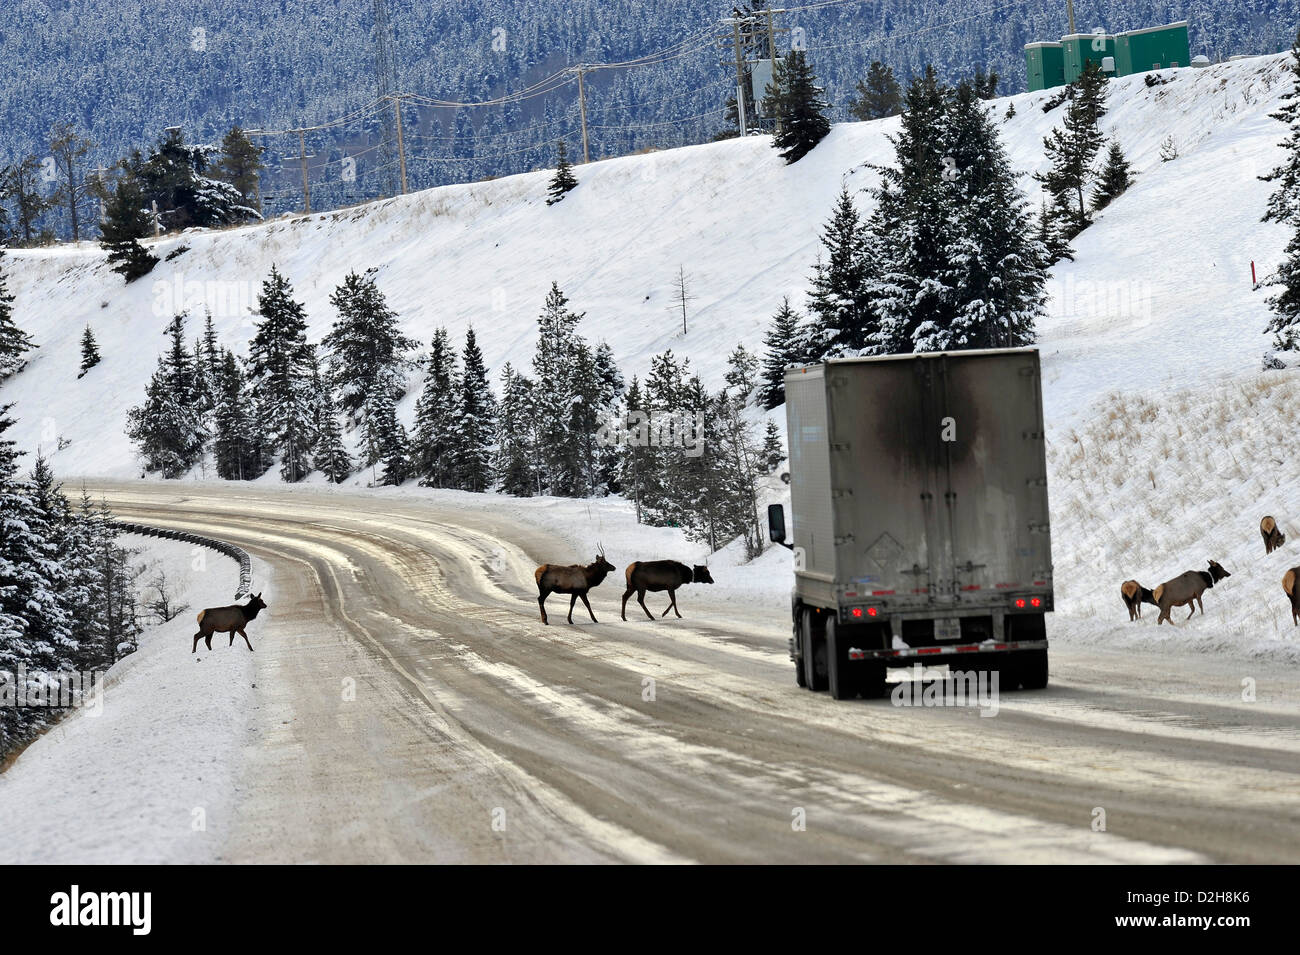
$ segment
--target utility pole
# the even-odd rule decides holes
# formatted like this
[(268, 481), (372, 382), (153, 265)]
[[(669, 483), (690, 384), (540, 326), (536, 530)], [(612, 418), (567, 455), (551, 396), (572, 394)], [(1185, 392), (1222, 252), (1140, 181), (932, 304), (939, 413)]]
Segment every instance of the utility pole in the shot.
[(740, 27), (741, 18), (728, 18), (732, 26), (732, 31), (736, 73), (737, 73), (737, 110), (738, 126), (741, 137), (745, 137), (747, 133), (747, 125), (745, 109), (744, 82), (745, 84), (744, 64), (741, 43)]
[(298, 157), (301, 164), (302, 183), (304, 200), (304, 213), (309, 215), (311, 213), (309, 180), (307, 160), (312, 157), (305, 153), (305, 129), (297, 130), (300, 146), (300, 153)]
[(1074, 12), (1073, 0), (1066, 0), (1067, 4), (1068, 27), (1070, 35), (1074, 35), (1076, 31)]
[(401, 192), (404, 196), (408, 192), (407, 174), (401, 113), (401, 99), (403, 94), (394, 94), (392, 98), (395, 106), (396, 130), (396, 139), (399, 156)]
[(589, 143), (586, 108), (584, 78), (585, 66), (580, 64), (577, 68), (579, 91), (583, 147), (583, 164), (589, 163)]
[[(776, 37), (777, 30), (774, 23), (774, 14), (787, 12), (783, 9), (773, 9), (769, 8), (765, 11), (766, 15), (769, 45), (768, 52), (772, 66), (774, 82), (776, 77), (777, 50)], [(779, 110), (775, 120), (775, 133), (779, 136), (782, 132), (782, 123)], [(754, 96), (757, 103), (759, 91), (754, 89)], [(780, 32), (789, 32), (784, 29)]]

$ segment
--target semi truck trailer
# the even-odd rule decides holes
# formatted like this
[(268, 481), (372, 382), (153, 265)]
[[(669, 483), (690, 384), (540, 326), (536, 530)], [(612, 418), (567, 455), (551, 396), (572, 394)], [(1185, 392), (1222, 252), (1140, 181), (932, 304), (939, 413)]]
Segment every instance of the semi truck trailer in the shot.
[(1054, 605), (1040, 362), (1036, 348), (1019, 348), (845, 359), (787, 369), (785, 383), (789, 446), (792, 537), (788, 542), (783, 506), (769, 507), (769, 537), (794, 551), (791, 654), (798, 685), (840, 698), (884, 695), (890, 668), (947, 665), (954, 671), (997, 672), (999, 689), (1043, 688), (1049, 680), (1045, 618)]

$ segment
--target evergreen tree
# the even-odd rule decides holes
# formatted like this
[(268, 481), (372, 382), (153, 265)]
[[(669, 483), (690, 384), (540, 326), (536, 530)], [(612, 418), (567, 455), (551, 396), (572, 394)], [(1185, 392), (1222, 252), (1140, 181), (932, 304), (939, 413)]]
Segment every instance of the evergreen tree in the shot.
[[(603, 424), (612, 421), (619, 412), (625, 388), (624, 379), (608, 343), (601, 340), (594, 351), (594, 373), (596, 381), (597, 405), (597, 416)], [(619, 478), (620, 453), (617, 446), (598, 445), (595, 449), (595, 484), (598, 489), (610, 493), (618, 493), (622, 490)]]
[(582, 400), (575, 388), (574, 371), (576, 358), (585, 346), (575, 329), (584, 316), (569, 309), (568, 300), (553, 281), (538, 321), (538, 339), (533, 362), (533, 404), (537, 419), (539, 450), (542, 468), (541, 480), (546, 493), (561, 495), (580, 494), (585, 488), (588, 470), (579, 436), (573, 434), (571, 414), (575, 400)]
[(260, 173), (267, 167), (261, 160), (262, 149), (253, 144), (244, 131), (237, 125), (231, 128), (222, 140), (220, 156), (213, 173), (225, 182), (234, 187), (239, 198), (238, 207), (233, 216), (234, 221), (245, 221), (250, 218), (261, 218), (260, 183)]
[(101, 224), (101, 246), (108, 252), (108, 260), (113, 270), (124, 276), (127, 284), (149, 273), (158, 262), (157, 258), (140, 244), (139, 240), (150, 234), (152, 223), (143, 188), (130, 167), (124, 164), (122, 177), (104, 203), (104, 218)]
[(75, 243), (80, 240), (82, 205), (85, 199), (91, 192), (91, 183), (84, 174), (85, 157), (94, 147), (94, 143), (79, 134), (70, 123), (56, 123), (50, 134), (50, 152), (59, 176), (60, 184), (50, 202), (63, 205), (68, 213), (72, 239)]
[(758, 383), (759, 359), (744, 347), (743, 343), (739, 343), (728, 358), (728, 369), (724, 376), (724, 380), (728, 388), (742, 405), (747, 404)]
[(896, 115), (902, 111), (903, 103), (902, 91), (891, 67), (884, 65), (878, 60), (871, 63), (865, 81), (859, 80), (856, 87), (857, 98), (849, 103), (848, 111), (857, 120), (866, 121), (884, 118)]
[(202, 457), (207, 437), (206, 423), (194, 384), (194, 363), (184, 340), (184, 315), (176, 315), (168, 326), (169, 348), (161, 357), (147, 388), (144, 403), (129, 410), (126, 434), (136, 445), (144, 461), (145, 471), (160, 473), (166, 480), (183, 477)]
[(786, 296), (773, 318), (772, 323), (764, 338), (765, 352), (762, 369), (762, 380), (758, 399), (765, 410), (771, 410), (785, 402), (784, 380), (786, 367), (804, 361), (804, 351), (799, 317)]
[(306, 338), (306, 321), (304, 307), (293, 299), (290, 283), (273, 267), (260, 295), (257, 315), (261, 317), (250, 345), (249, 372), (251, 391), (256, 403), (262, 430), (269, 438), (270, 450), (281, 460), (281, 473), (284, 480), (295, 484), (310, 472), (311, 412), (310, 376), (314, 353)]
[[(0, 196), (10, 199), (14, 205), (16, 230), (12, 238), (13, 244), (28, 246), (47, 244), (55, 238), (51, 230), (40, 228), (40, 220), (58, 201), (57, 197), (46, 197), (40, 186), (39, 177), (41, 162), (35, 155), (28, 155), (5, 167), (0, 167)], [(0, 235), (0, 244), (4, 244), (4, 237)]]
[(1044, 253), (1042, 264), (1046, 269), (1063, 259), (1074, 261), (1073, 252), (1068, 243), (1062, 236), (1050, 211), (1044, 201), (1038, 216), (1036, 237)]
[(1280, 351), (1300, 351), (1300, 226), (1295, 235), (1286, 248), (1286, 257), (1269, 284), (1281, 286), (1281, 291), (1267, 301), (1273, 314), (1265, 330), (1274, 334), (1273, 349)]
[(766, 425), (763, 445), (760, 457), (766, 473), (772, 473), (787, 456), (785, 443), (775, 422), (769, 420)]
[(1095, 212), (1103, 209), (1127, 190), (1133, 184), (1133, 176), (1130, 170), (1130, 166), (1118, 142), (1112, 141), (1107, 152), (1105, 162), (1092, 198), (1092, 207)]
[(453, 487), (455, 475), (455, 445), (459, 411), (457, 398), (460, 390), (455, 351), (451, 348), (446, 328), (438, 328), (433, 336), (430, 353), (425, 363), (427, 372), (422, 393), (417, 402), (412, 453), (412, 471), (424, 487)]
[(13, 318), (13, 304), (15, 297), (8, 290), (4, 267), (5, 251), (0, 247), (0, 383), (22, 370), (26, 363), (25, 354), (36, 347), (28, 335), (17, 326)]
[(87, 325), (83, 333), (81, 344), (81, 360), (79, 378), (83, 377), (92, 368), (101, 362), (101, 358), (91, 325)]
[(577, 186), (578, 182), (572, 170), (572, 165), (567, 156), (567, 146), (563, 140), (558, 140), (557, 145), (557, 165), (555, 173), (549, 184), (547, 206), (554, 205), (563, 199), (566, 194)]
[(471, 327), (467, 332), (463, 358), (459, 415), (456, 431), (456, 447), (454, 451), (454, 466), (456, 473), (456, 486), (466, 490), (480, 492), (488, 490), (494, 483), (492, 474), (493, 450), (496, 434), (496, 401), (490, 389), (487, 370), (473, 330)]
[(1046, 252), (1032, 237), (1032, 217), (1007, 154), (999, 141), (996, 127), (973, 86), (963, 82), (952, 97), (945, 129), (957, 176), (944, 179), (947, 189), (956, 193), (951, 205), (956, 211), (956, 234), (943, 254), (947, 269), (938, 276), (948, 291), (945, 297), (949, 314), (942, 322), (918, 328), (913, 340), (916, 351), (1024, 346), (1035, 341), (1035, 321), (1044, 313), (1046, 272), (1042, 265)]
[(530, 496), (539, 493), (539, 471), (537, 465), (536, 419), (533, 408), (533, 384), (528, 377), (516, 372), (508, 362), (502, 369), (502, 397), (499, 410), (495, 470), (502, 492), (517, 496)]
[(809, 152), (830, 132), (831, 124), (825, 113), (831, 105), (823, 99), (824, 90), (816, 84), (816, 78), (802, 50), (791, 50), (783, 59), (773, 61), (773, 79), (767, 90), (764, 102), (764, 112), (775, 117), (780, 132), (773, 138), (773, 146), (779, 150), (788, 164), (796, 162)]
[(330, 483), (339, 484), (349, 477), (353, 469), (352, 461), (344, 445), (342, 428), (339, 418), (339, 411), (334, 398), (333, 390), (322, 375), (319, 362), (312, 362), (311, 391), (314, 397), (312, 408), (312, 433), (313, 439), (311, 454), (313, 463)]
[(945, 132), (952, 91), (940, 84), (932, 67), (910, 83), (899, 133), (893, 140), (897, 165), (879, 169), (881, 181), (876, 193), (877, 203), (867, 230), (873, 237), (869, 254), (873, 261), (870, 293), (881, 324), (873, 350), (880, 353), (904, 353), (913, 351), (918, 328), (945, 325), (951, 316), (943, 287), (933, 280), (947, 267), (946, 254), (957, 232), (956, 192), (946, 187), (955, 167)]
[(825, 257), (816, 263), (809, 298), (809, 309), (814, 330), (814, 352), (817, 359), (857, 354), (874, 343), (878, 336), (879, 326), (870, 298), (868, 278), (870, 265), (867, 256), (867, 235), (848, 190), (842, 189), (832, 217), (823, 230), (822, 237)]
[(233, 224), (260, 217), (256, 209), (247, 204), (239, 189), (223, 179), (209, 175), (218, 146), (186, 144), (181, 130), (174, 128), (169, 130), (147, 159), (140, 163), (136, 172), (148, 206), (156, 204), (160, 220), (168, 230), (177, 231), (192, 227), (209, 227)]
[[(57, 590), (58, 568), (56, 544), (36, 500), (32, 483), (19, 475), (20, 452), (6, 434), (15, 423), (8, 413), (12, 405), (0, 406), (0, 682), (16, 681), (20, 666), (30, 671), (56, 672), (62, 669), (72, 637), (65, 609), (59, 605)], [(0, 706), (0, 753), (7, 750), (40, 728), (46, 717), (40, 708)]]
[(362, 423), (366, 466), (380, 467), (376, 482), (381, 485), (400, 485), (411, 476), (410, 450), (406, 431), (397, 418), (395, 405), (392, 394), (381, 391), (365, 404), (365, 413)]
[(997, 88), (999, 77), (998, 73), (991, 69), (986, 72), (982, 65), (977, 68), (972, 85), (975, 95), (982, 100), (991, 100), (997, 96)]
[(652, 472), (654, 454), (647, 441), (641, 441), (637, 425), (638, 417), (645, 415), (644, 398), (639, 380), (634, 376), (623, 400), (621, 423), (617, 436), (620, 451), (617, 470), (618, 484), (633, 503), (637, 524), (645, 521), (644, 501), (647, 484)]
[(1288, 126), (1288, 134), (1281, 144), (1286, 151), (1284, 161), (1260, 179), (1277, 183), (1271, 195), (1262, 221), (1292, 224), (1300, 223), (1300, 30), (1292, 47), (1292, 57), (1288, 68), (1292, 74), (1292, 85), (1283, 97), (1281, 107), (1269, 116)]
[(1067, 243), (1091, 224), (1087, 200), (1087, 192), (1096, 175), (1095, 162), (1102, 143), (1098, 122), (1105, 113), (1106, 78), (1096, 67), (1090, 66), (1072, 86), (1075, 92), (1068, 104), (1062, 127), (1055, 129), (1044, 139), (1044, 150), (1052, 168), (1037, 177), (1052, 197), (1052, 213), (1061, 236)]
[(213, 444), (214, 462), (218, 476), (226, 480), (250, 480), (263, 474), (267, 465), (262, 456), (251, 398), (244, 387), (244, 374), (234, 353), (226, 349), (222, 354), (220, 371), (217, 377), (216, 400), (213, 416)]
[(331, 295), (330, 300), (339, 314), (324, 342), (327, 351), (330, 382), (339, 395), (339, 403), (345, 414), (355, 417), (361, 414), (367, 400), (381, 392), (396, 403), (406, 392), (405, 374), (413, 366), (407, 354), (419, 344), (401, 333), (397, 314), (389, 306), (376, 284), (375, 269), (370, 269), (363, 275), (351, 271)]

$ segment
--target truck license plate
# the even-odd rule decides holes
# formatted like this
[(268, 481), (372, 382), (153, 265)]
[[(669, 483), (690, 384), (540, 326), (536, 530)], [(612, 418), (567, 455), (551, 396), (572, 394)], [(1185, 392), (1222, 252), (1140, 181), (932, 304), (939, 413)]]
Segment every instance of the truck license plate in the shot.
[(936, 641), (945, 641), (956, 640), (961, 637), (960, 618), (943, 618), (935, 620), (935, 637)]

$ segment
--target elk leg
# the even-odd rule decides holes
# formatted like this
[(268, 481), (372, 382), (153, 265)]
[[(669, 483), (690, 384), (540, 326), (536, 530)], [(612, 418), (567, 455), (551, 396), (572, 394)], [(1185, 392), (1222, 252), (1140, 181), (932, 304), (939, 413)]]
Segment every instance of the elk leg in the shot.
[(200, 631), (194, 635), (192, 653), (195, 653), (197, 649), (197, 645), (199, 641), (202, 637), (202, 632)]
[(669, 589), (670, 603), (661, 616), (665, 618), (669, 610), (673, 610), (679, 619), (681, 617), (680, 613), (676, 611), (675, 598), (675, 589)]
[(594, 614), (588, 600), (586, 593), (581, 593), (580, 596), (591, 618), (592, 622), (598, 622), (594, 615)]
[(644, 601), (644, 597), (646, 592), (645, 590), (638, 590), (638, 601), (647, 615), (647, 617), (653, 621), (655, 619), (652, 613), (648, 609)]
[(571, 595), (571, 601), (568, 616), (568, 623), (572, 625), (572, 613), (577, 600), (578, 595), (576, 593)]
[(1189, 602), (1190, 611), (1186, 619), (1190, 619), (1196, 611), (1195, 598)]
[(548, 620), (544, 605), (544, 602), (550, 591), (545, 591), (540, 594), (538, 598), (538, 602), (540, 610), (541, 620), (544, 624), (548, 624)]
[(1204, 615), (1204, 611), (1202, 599), (1199, 595), (1196, 599), (1199, 611)]
[(233, 628), (229, 633), (229, 642), (228, 647), (233, 647), (233, 642), (236, 632)]
[(633, 588), (629, 588), (624, 594), (622, 598), (622, 609), (621, 614), (622, 620), (626, 621), (626, 604), (630, 596), (635, 592)]
[[(242, 628), (238, 631), (241, 637), (243, 637), (250, 652), (253, 652), (253, 649), (245, 631)], [(233, 643), (233, 634), (232, 636), (232, 645)]]
[(206, 649), (210, 650), (212, 649), (211, 640), (212, 640), (213, 632), (208, 632), (205, 638)]

